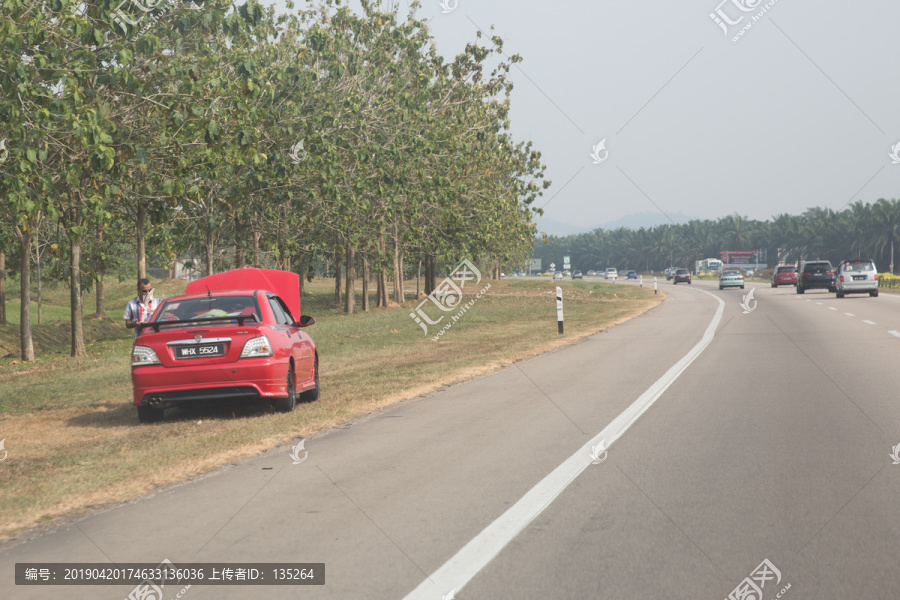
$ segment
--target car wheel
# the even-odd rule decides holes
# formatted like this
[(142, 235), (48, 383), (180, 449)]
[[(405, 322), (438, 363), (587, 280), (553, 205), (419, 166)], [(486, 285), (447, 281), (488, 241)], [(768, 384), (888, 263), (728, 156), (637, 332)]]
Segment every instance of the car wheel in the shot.
[(745, 287), (743, 284), (741, 287), (742, 290), (746, 288)]
[(772, 283), (771, 286), (773, 288), (777, 288), (777, 285), (774, 283)]
[(690, 281), (686, 282), (690, 285), (692, 282)]
[(798, 285), (797, 288), (797, 294), (803, 294), (805, 290), (804, 289), (803, 287)]
[(720, 291), (723, 290), (723, 286), (720, 285), (719, 288)]
[(844, 296), (845, 294), (841, 292), (836, 292), (836, 297), (839, 299), (844, 298)]
[(145, 405), (139, 405), (137, 408), (139, 422), (144, 423), (151, 423), (163, 421), (163, 409), (161, 409)]
[(300, 398), (304, 401), (310, 402), (318, 400), (320, 394), (319, 373), (319, 362), (318, 357), (316, 354), (314, 365), (314, 375), (315, 387), (302, 393)]
[(876, 289), (877, 290), (870, 291), (870, 297), (877, 297), (878, 295), (878, 290)]
[(677, 285), (677, 281), (673, 281), (673, 285)]
[(286, 383), (287, 394), (287, 398), (276, 398), (274, 402), (275, 410), (279, 412), (289, 412), (294, 410), (296, 403), (295, 379), (294, 374), (293, 365), (290, 365), (288, 371)]

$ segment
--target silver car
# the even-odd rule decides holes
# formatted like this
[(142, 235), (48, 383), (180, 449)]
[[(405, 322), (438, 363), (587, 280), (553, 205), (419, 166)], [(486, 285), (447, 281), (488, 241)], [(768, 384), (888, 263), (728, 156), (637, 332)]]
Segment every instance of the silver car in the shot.
[(836, 298), (841, 298), (850, 293), (867, 293), (873, 297), (878, 296), (878, 283), (877, 270), (872, 259), (858, 259), (856, 260), (844, 260), (838, 268), (835, 279)]

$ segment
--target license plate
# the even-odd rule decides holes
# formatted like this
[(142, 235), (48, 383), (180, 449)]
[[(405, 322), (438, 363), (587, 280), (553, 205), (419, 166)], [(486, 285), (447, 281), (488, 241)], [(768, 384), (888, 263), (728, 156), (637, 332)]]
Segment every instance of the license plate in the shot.
[(865, 280), (866, 278), (866, 276), (862, 275), (860, 276), (853, 276), (853, 280), (856, 281)]
[(209, 357), (223, 356), (225, 353), (225, 345), (221, 343), (215, 344), (203, 344), (179, 346), (175, 346), (175, 359), (181, 359)]

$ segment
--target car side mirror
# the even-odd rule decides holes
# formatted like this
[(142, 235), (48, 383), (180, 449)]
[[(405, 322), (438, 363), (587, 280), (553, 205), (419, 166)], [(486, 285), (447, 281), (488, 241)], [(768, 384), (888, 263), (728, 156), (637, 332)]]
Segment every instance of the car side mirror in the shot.
[(315, 319), (308, 315), (301, 315), (300, 319), (297, 321), (296, 325), (300, 327), (307, 327), (315, 324)]

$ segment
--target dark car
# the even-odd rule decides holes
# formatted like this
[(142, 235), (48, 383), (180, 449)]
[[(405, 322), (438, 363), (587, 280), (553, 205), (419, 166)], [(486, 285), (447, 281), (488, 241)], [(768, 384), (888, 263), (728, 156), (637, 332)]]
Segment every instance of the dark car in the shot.
[(676, 284), (680, 282), (691, 284), (691, 274), (689, 270), (684, 268), (680, 268), (675, 270), (673, 277), (673, 284)]
[(790, 265), (782, 265), (775, 268), (773, 272), (771, 287), (776, 288), (780, 285), (796, 285), (797, 281), (797, 270), (796, 266)]
[(581, 271), (573, 271), (572, 275), (572, 279), (583, 279), (583, 275)]
[(819, 261), (808, 261), (803, 263), (798, 275), (797, 288), (797, 293), (802, 294), (808, 289), (825, 289), (831, 292), (835, 292), (835, 278), (834, 269), (829, 261), (817, 260)]
[(637, 273), (633, 270), (629, 270), (626, 274), (626, 278), (629, 279), (637, 279), (638, 277)]

